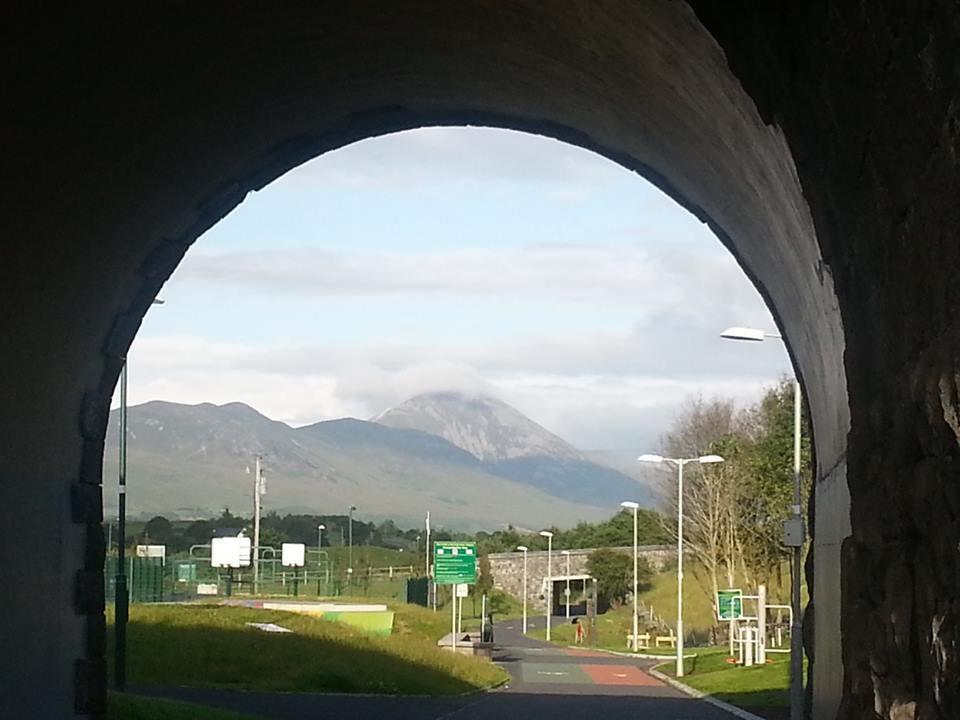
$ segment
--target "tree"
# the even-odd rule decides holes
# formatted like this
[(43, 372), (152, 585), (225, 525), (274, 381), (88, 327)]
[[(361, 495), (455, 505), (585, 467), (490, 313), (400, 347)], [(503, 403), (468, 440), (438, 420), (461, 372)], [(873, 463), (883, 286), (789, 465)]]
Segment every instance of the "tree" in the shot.
[(173, 537), (173, 525), (165, 516), (155, 516), (145, 524), (141, 539), (144, 543), (163, 545), (169, 545)]
[[(625, 553), (608, 548), (598, 548), (589, 555), (586, 565), (587, 572), (597, 580), (597, 591), (598, 601), (604, 604), (617, 605), (621, 603), (632, 589), (633, 577), (633, 558)], [(638, 564), (638, 578), (640, 587), (648, 587), (652, 572), (647, 562), (641, 558)]]
[[(735, 408), (731, 399), (715, 399), (708, 401), (698, 398), (688, 403), (662, 442), (666, 454), (678, 458), (693, 458), (708, 454), (719, 454), (725, 458), (725, 463), (706, 466), (691, 464), (685, 467), (684, 486), (684, 548), (702, 564), (709, 578), (711, 602), (715, 602), (719, 584), (719, 575), (725, 565), (729, 584), (733, 583), (737, 542), (737, 519), (734, 510), (739, 497), (742, 478), (739, 460), (741, 443), (737, 435)], [(677, 477), (672, 466), (670, 474), (662, 479), (664, 495), (668, 500), (669, 518), (677, 517), (678, 497)], [(672, 531), (676, 536), (676, 526), (671, 524)]]

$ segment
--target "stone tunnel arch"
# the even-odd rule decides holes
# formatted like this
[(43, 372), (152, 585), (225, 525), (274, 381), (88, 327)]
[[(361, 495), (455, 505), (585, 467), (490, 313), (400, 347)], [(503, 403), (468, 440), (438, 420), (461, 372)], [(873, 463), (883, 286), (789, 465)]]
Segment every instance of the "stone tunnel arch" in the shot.
[[(181, 5), (158, 10), (148, 19), (131, 6), (102, 16), (16, 17), (19, 33), (7, 45), (7, 80), (9, 153), (3, 168), (5, 249), (0, 296), (6, 309), (0, 351), (4, 361), (0, 503), (4, 510), (3, 533), (33, 550), (4, 561), (10, 577), (34, 576), (33, 584), (8, 583), (4, 598), (4, 640), (25, 652), (4, 657), (0, 671), (11, 689), (0, 701), (9, 716), (62, 717), (101, 712), (104, 650), (100, 468), (109, 399), (127, 348), (151, 299), (193, 240), (253, 191), (313, 156), (365, 137), (426, 125), (480, 124), (540, 133), (599, 152), (650, 179), (711, 226), (757, 284), (786, 334), (810, 403), (817, 450), (813, 663), (814, 717), (833, 717), (845, 692), (846, 712), (888, 711), (922, 697), (932, 718), (957, 703), (956, 692), (890, 669), (871, 680), (870, 659), (888, 661), (901, 645), (941, 678), (956, 658), (956, 613), (943, 604), (949, 582), (921, 596), (922, 617), (939, 618), (940, 665), (915, 650), (930, 632), (889, 621), (893, 639), (865, 652), (841, 639), (841, 544), (851, 532), (845, 461), (852, 407), (862, 478), (884, 477), (866, 452), (877, 429), (907, 439), (916, 420), (920, 438), (892, 445), (887, 454), (935, 495), (951, 476), (950, 411), (956, 404), (950, 320), (954, 297), (940, 281), (913, 287), (910, 278), (936, 278), (937, 261), (958, 259), (942, 218), (959, 219), (949, 200), (957, 192), (957, 78), (949, 69), (958, 34), (946, 7), (911, 19), (914, 35), (900, 33), (884, 10), (806, 7), (748, 12), (737, 1), (722, 14), (710, 3), (657, 0), (615, 3), (573, 2), (561, 7), (535, 1), (307, 4), (270, 12), (253, 5)], [(875, 571), (895, 566), (908, 586), (916, 525), (901, 517), (898, 533), (863, 530), (851, 552)], [(882, 66), (892, 79), (888, 123), (855, 83), (874, 88)], [(898, 326), (896, 307), (937, 309), (924, 328)], [(900, 163), (889, 162), (883, 150), (894, 139), (917, 150)], [(869, 129), (847, 100), (852, 93), (877, 111)], [(918, 201), (910, 192), (924, 178), (938, 181), (942, 191)], [(918, 231), (934, 239), (905, 256), (905, 239)], [(866, 615), (880, 623), (886, 596), (877, 590)], [(844, 632), (863, 641), (874, 629), (867, 623), (845, 625)], [(860, 479), (855, 497), (872, 502), (877, 491)], [(867, 253), (875, 235), (886, 242), (884, 253)], [(860, 319), (858, 343), (851, 343), (850, 316)], [(846, 602), (859, 602), (846, 575)], [(910, 118), (909, 127), (894, 129), (893, 117)], [(906, 410), (900, 420), (884, 420), (897, 408)]]

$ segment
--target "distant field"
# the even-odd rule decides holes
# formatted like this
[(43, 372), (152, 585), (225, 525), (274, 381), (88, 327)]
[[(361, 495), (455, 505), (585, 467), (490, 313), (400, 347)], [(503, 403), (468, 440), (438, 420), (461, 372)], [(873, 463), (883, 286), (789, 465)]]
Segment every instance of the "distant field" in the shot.
[[(447, 616), (419, 607), (400, 604), (391, 606), (396, 611), (394, 635), (388, 638), (373, 637), (347, 626), (297, 614), (210, 605), (132, 605), (128, 637), (128, 676), (130, 683), (216, 687), (268, 691), (303, 692), (367, 692), (393, 694), (452, 695), (495, 685), (506, 680), (506, 673), (488, 661), (451, 654), (436, 648), (436, 642), (447, 630)], [(263, 632), (247, 626), (247, 622), (275, 623), (294, 632), (281, 634)]]

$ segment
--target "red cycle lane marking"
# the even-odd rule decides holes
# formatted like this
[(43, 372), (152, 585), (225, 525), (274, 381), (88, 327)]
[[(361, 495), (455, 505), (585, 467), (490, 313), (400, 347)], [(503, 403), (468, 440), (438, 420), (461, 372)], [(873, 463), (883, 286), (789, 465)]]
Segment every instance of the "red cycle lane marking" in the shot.
[(596, 665), (582, 665), (581, 668), (591, 679), (596, 685), (652, 686), (662, 686), (661, 682), (638, 668), (625, 665)]
[(583, 649), (584, 650), (576, 649), (569, 649), (565, 651), (567, 655), (577, 657), (610, 657), (608, 654), (596, 651)]

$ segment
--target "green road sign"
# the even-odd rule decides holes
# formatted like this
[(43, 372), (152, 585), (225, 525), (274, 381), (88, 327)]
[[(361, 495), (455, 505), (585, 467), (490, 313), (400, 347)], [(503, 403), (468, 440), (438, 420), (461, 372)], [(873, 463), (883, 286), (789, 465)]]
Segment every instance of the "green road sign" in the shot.
[(178, 582), (194, 582), (197, 578), (197, 567), (196, 563), (182, 563), (177, 565), (177, 578)]
[(738, 589), (717, 590), (717, 612), (719, 620), (734, 620), (741, 619), (743, 615), (742, 598), (742, 590)]
[(477, 545), (473, 542), (453, 542), (439, 541), (434, 543), (434, 580), (436, 584), (475, 584), (477, 580)]

